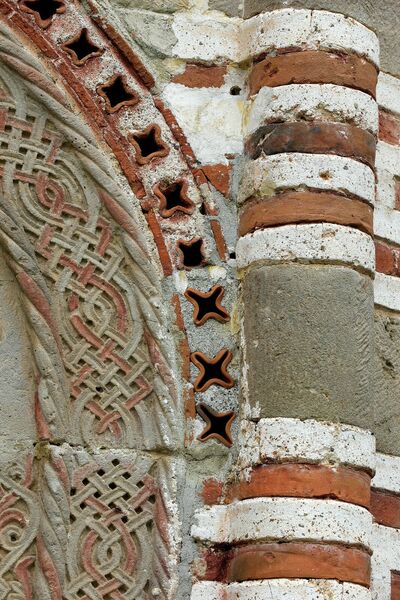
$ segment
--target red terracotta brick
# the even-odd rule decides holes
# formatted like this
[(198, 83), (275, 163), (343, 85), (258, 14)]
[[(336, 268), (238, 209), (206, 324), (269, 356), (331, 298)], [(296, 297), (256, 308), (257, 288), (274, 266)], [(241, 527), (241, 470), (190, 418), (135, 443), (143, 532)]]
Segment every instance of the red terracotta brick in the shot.
[(400, 495), (385, 491), (372, 489), (371, 494), (371, 512), (374, 517), (376, 522), (387, 527), (400, 528)]
[(379, 115), (379, 139), (392, 145), (400, 145), (400, 117), (396, 116), (381, 109)]
[(215, 240), (218, 253), (221, 260), (225, 261), (227, 257), (227, 249), (220, 222), (216, 220), (210, 220), (211, 229), (212, 229)]
[(321, 51), (308, 51), (291, 52), (274, 57), (266, 58), (254, 66), (249, 81), (250, 95), (254, 95), (264, 86), (274, 87), (294, 83), (300, 84), (305, 83), (329, 83), (359, 89), (370, 94), (375, 97), (376, 93), (377, 79), (378, 74), (375, 66), (363, 58), (353, 55), (337, 54)]
[(220, 87), (224, 84), (224, 80), (227, 70), (227, 66), (208, 66), (192, 64), (188, 64), (182, 74), (175, 75), (172, 80), (175, 83), (181, 84), (190, 88), (213, 87)]
[(330, 498), (363, 506), (369, 507), (370, 501), (370, 489), (371, 477), (367, 473), (346, 467), (333, 468), (320, 465), (292, 464), (283, 464), (263, 465), (255, 468), (252, 472), (249, 480), (230, 485), (225, 489), (224, 500), (227, 503), (248, 498), (265, 497)]
[(209, 479), (204, 482), (201, 494), (204, 504), (208, 505), (219, 504), (222, 498), (223, 494), (223, 483), (214, 479)]
[(230, 189), (231, 169), (232, 171), (231, 165), (217, 164), (215, 165), (206, 165), (202, 166), (202, 170), (204, 173), (208, 181), (221, 193), (225, 196), (229, 196)]
[(400, 573), (394, 572), (392, 572), (391, 577), (391, 600), (400, 600)]
[(172, 265), (162, 232), (159, 224), (153, 210), (151, 210), (147, 212), (146, 211), (145, 216), (146, 220), (152, 232), (158, 251), (161, 263), (163, 268), (164, 274), (166, 276), (172, 275), (173, 270)]
[(124, 39), (116, 30), (111, 23), (107, 22), (104, 17), (99, 14), (94, 3), (89, 0), (89, 4), (92, 10), (92, 18), (107, 35), (108, 37), (115, 45), (126, 59), (129, 66), (139, 77), (143, 83), (147, 88), (151, 88), (155, 85), (155, 81), (152, 75), (145, 66), (138, 56), (133, 51), (129, 44)]
[(300, 191), (298, 192), (285, 192), (274, 197), (249, 201), (245, 205), (241, 211), (239, 219), (239, 235), (242, 236), (257, 229), (293, 223), (316, 222), (326, 222), (355, 227), (371, 235), (373, 231), (373, 208), (363, 202), (342, 196), (338, 194), (324, 192)]
[(267, 155), (295, 152), (325, 154), (331, 154), (353, 158), (363, 162), (374, 168), (376, 148), (376, 139), (372, 134), (353, 125), (343, 123), (289, 122), (264, 125), (248, 138), (245, 145), (246, 151), (251, 158), (256, 159), (263, 153)]
[(276, 578), (304, 578), (331, 579), (358, 584), (369, 587), (370, 583), (370, 557), (368, 553), (359, 549), (330, 544), (295, 543), (265, 544), (245, 546), (234, 549), (227, 571), (227, 580), (231, 582), (236, 581), (256, 580)]
[(190, 167), (193, 168), (196, 163), (196, 159), (192, 149), (185, 135), (177, 122), (175, 117), (170, 109), (167, 108), (162, 100), (158, 98), (154, 98), (154, 102), (157, 108), (162, 114), (164, 118), (171, 130), (175, 138), (178, 142), (183, 155), (187, 161)]
[(376, 255), (376, 271), (387, 275), (400, 276), (400, 247), (377, 240), (375, 241)]

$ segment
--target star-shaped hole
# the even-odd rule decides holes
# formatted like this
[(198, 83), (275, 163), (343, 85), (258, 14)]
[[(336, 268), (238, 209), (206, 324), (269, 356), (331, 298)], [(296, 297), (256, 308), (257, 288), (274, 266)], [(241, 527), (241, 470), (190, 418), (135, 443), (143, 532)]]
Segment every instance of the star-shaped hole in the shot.
[(163, 186), (157, 185), (153, 190), (160, 200), (160, 215), (164, 218), (171, 217), (175, 212), (179, 211), (188, 214), (192, 214), (194, 209), (194, 205), (188, 194), (188, 182), (182, 179), (181, 179), (167, 186)]
[(232, 446), (231, 430), (232, 424), (236, 416), (234, 412), (230, 411), (222, 413), (218, 413), (206, 405), (202, 403), (196, 409), (199, 415), (203, 418), (206, 423), (206, 427), (205, 428), (198, 438), (200, 441), (205, 442), (211, 439), (215, 439), (219, 441), (223, 444), (228, 447)]
[(124, 106), (134, 106), (139, 102), (139, 98), (137, 94), (128, 87), (125, 76), (120, 75), (116, 75), (107, 82), (97, 87), (98, 94), (105, 100), (107, 111), (113, 113), (117, 111)]
[(70, 54), (75, 65), (82, 65), (90, 58), (101, 55), (102, 50), (90, 40), (87, 28), (83, 28), (80, 32), (71, 39), (62, 45), (65, 51)]
[(137, 162), (142, 165), (149, 163), (153, 159), (157, 157), (164, 157), (169, 153), (169, 149), (166, 143), (162, 140), (160, 127), (155, 124), (151, 125), (141, 132), (131, 133), (128, 137), (135, 149)]
[(205, 257), (204, 258), (203, 241), (201, 238), (195, 238), (189, 241), (184, 241), (182, 240), (178, 241), (178, 249), (181, 255), (181, 263), (183, 267), (189, 269), (200, 266), (204, 263)]
[(194, 305), (193, 320), (198, 327), (202, 325), (209, 319), (215, 319), (222, 323), (229, 321), (230, 317), (226, 309), (222, 306), (221, 302), (224, 295), (224, 289), (221, 285), (216, 285), (207, 292), (203, 292), (192, 288), (188, 288), (185, 293), (185, 297)]
[(55, 15), (64, 13), (66, 9), (64, 0), (24, 0), (21, 4), (21, 8), (23, 11), (33, 15), (38, 25), (42, 28), (46, 28), (51, 24), (52, 20)]
[(218, 385), (228, 389), (234, 386), (234, 382), (227, 370), (228, 365), (232, 359), (232, 353), (226, 348), (220, 351), (214, 358), (210, 358), (210, 357), (201, 352), (195, 352), (191, 354), (191, 360), (195, 366), (199, 369), (199, 373), (193, 385), (195, 392), (203, 392), (213, 385)]

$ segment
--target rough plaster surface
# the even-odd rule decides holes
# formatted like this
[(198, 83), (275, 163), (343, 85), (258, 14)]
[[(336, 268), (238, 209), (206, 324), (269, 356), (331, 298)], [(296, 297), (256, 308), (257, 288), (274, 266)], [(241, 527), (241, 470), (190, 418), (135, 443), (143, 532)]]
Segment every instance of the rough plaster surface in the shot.
[(1, 463), (18, 456), (24, 449), (31, 446), (36, 437), (33, 409), (35, 389), (33, 363), (28, 336), (27, 324), (21, 308), (21, 298), (17, 281), (6, 264), (4, 253), (0, 252), (0, 259), (0, 414), (0, 433)]
[(374, 430), (377, 440), (377, 447), (378, 451), (390, 454), (400, 454), (400, 409), (399, 405), (400, 387), (400, 319), (394, 314), (389, 314), (377, 309), (375, 317), (376, 360), (374, 372), (375, 422)]
[(373, 342), (372, 328), (373, 316), (372, 283), (369, 278), (347, 268), (327, 266), (278, 265), (251, 269), (246, 277), (243, 286), (245, 350), (248, 365), (247, 374), (248, 401), (261, 417), (298, 417), (347, 423), (368, 429), (372, 426), (372, 407), (373, 403), (372, 378)]

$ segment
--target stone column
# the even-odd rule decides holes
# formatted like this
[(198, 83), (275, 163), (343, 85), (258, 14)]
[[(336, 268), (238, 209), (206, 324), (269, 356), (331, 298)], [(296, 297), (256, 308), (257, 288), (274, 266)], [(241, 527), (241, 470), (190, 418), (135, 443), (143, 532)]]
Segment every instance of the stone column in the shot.
[(375, 153), (378, 118), (375, 96), (378, 70), (378, 42), (374, 33), (354, 20), (330, 12), (287, 9), (255, 16), (243, 26), (254, 59), (250, 74), (245, 163), (239, 190), (239, 239), (237, 253), (239, 275), (242, 282), (243, 387), (241, 448), (235, 471), (220, 493), (207, 496), (212, 507), (198, 513), (192, 535), (205, 544), (213, 544), (205, 555), (207, 581), (196, 585), (192, 596), (240, 600), (299, 598), (310, 600), (349, 597), (359, 600), (370, 600), (370, 558), (372, 519), (369, 509), (371, 477), (374, 471), (373, 402), (371, 379), (373, 368), (373, 284), (375, 257), (372, 235), (375, 192)]

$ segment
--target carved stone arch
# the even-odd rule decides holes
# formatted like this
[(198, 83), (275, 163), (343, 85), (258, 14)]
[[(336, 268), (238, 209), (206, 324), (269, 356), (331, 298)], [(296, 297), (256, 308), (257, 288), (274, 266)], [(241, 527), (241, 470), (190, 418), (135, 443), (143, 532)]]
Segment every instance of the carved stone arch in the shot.
[(36, 373), (35, 411), (37, 431), (17, 487), (5, 469), (2, 484), (11, 512), (0, 508), (0, 516), (10, 521), (2, 535), (18, 537), (18, 550), (9, 542), (0, 558), (0, 592), (16, 599), (52, 599), (90, 597), (98, 590), (112, 589), (126, 599), (147, 598), (151, 589), (159, 590), (158, 597), (169, 598), (175, 583), (171, 572), (175, 557), (174, 544), (167, 527), (174, 489), (173, 467), (167, 459), (155, 460), (148, 451), (171, 449), (183, 443), (182, 413), (174, 374), (174, 347), (168, 336), (168, 312), (161, 285), (163, 274), (152, 239), (134, 193), (141, 195), (139, 183), (122, 158), (124, 176), (100, 135), (98, 123), (80, 114), (79, 106), (44, 63), (17, 38), (15, 30), (4, 24), (0, 26), (0, 244), (6, 260), (20, 287), (22, 307), (26, 317)]

